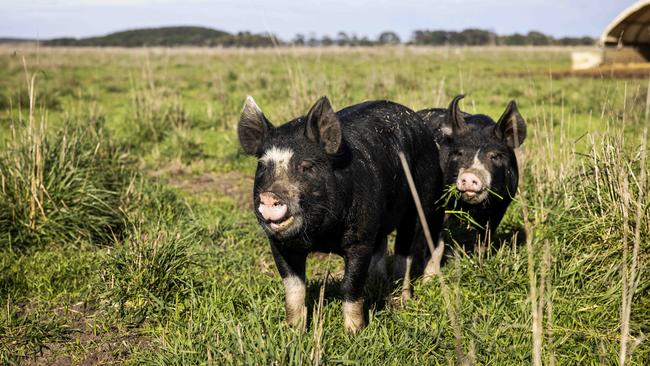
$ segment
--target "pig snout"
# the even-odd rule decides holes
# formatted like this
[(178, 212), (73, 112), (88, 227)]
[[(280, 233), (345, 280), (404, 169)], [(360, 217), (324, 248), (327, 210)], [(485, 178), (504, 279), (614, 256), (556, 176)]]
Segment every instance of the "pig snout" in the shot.
[(470, 172), (464, 172), (458, 176), (457, 181), (457, 186), (460, 192), (480, 192), (484, 190), (484, 186), (483, 182), (477, 174)]
[(287, 205), (283, 203), (281, 199), (275, 194), (271, 192), (264, 192), (259, 195), (260, 200), (260, 204), (258, 209), (264, 219), (270, 221), (277, 221), (285, 217), (287, 213)]

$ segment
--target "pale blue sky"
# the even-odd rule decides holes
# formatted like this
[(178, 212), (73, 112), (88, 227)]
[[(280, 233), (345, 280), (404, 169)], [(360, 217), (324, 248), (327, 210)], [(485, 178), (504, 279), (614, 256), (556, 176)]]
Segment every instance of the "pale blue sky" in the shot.
[(205, 26), (232, 32), (247, 30), (255, 32), (271, 31), (288, 41), (297, 33), (335, 36), (339, 30), (375, 38), (383, 30), (394, 30), (405, 40), (410, 38), (412, 31), (418, 29), (435, 29), (458, 30), (471, 27), (493, 30), (500, 34), (537, 30), (556, 36), (588, 36), (598, 37), (607, 24), (621, 11), (636, 0), (452, 0), (339, 0), (327, 1), (305, 0), (270, 0), (264, 1), (242, 0), (231, 1), (215, 0), (152, 0), (20, 0), (16, 1), (0, 0), (0, 37), (50, 38), (67, 36), (78, 37), (101, 35), (115, 31), (143, 27), (178, 25), (192, 25)]

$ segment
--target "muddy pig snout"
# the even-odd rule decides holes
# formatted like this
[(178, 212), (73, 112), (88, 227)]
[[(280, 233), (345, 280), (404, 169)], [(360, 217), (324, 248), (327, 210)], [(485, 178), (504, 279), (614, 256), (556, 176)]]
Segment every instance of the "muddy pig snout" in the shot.
[(275, 194), (271, 192), (264, 192), (259, 195), (260, 200), (260, 204), (258, 208), (259, 211), (265, 220), (273, 221), (277, 221), (285, 217), (287, 213), (287, 205), (283, 203), (281, 199)]
[(470, 172), (464, 172), (458, 176), (457, 181), (457, 185), (458, 189), (462, 192), (481, 192), (484, 188), (484, 184), (481, 178), (476, 173)]

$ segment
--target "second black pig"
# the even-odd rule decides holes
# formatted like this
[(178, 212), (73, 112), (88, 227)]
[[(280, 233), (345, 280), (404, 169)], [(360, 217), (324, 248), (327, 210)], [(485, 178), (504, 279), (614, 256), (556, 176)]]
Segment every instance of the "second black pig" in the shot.
[(439, 147), (440, 161), (446, 187), (456, 191), (459, 196), (457, 200), (449, 199), (447, 208), (465, 212), (471, 217), (469, 228), (466, 222), (460, 230), (451, 230), (456, 234), (454, 238), (466, 248), (471, 250), (477, 242), (488, 240), (497, 228), (516, 193), (519, 179), (518, 164), (514, 149), (522, 144), (526, 136), (526, 124), (518, 110), (515, 102), (511, 101), (504, 112), (496, 123), (490, 117), (480, 114), (473, 115), (462, 112), (458, 105), (463, 96), (454, 97), (448, 109), (425, 109), (417, 113), (436, 129), (436, 143)]

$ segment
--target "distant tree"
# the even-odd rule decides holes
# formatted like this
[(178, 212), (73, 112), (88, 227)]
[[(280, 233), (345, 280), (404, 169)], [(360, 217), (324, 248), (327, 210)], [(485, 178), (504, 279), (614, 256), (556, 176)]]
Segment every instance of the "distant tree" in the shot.
[(341, 46), (345, 46), (350, 45), (350, 39), (346, 32), (341, 31), (339, 32), (338, 32), (336, 40), (337, 45)]
[(358, 41), (358, 45), (363, 46), (372, 46), (376, 44), (367, 37), (368, 36), (364, 36)]
[(349, 39), (349, 45), (354, 46), (358, 46), (360, 43), (360, 41), (357, 35), (355, 34), (353, 34)]
[(315, 47), (319, 45), (320, 43), (320, 41), (316, 37), (315, 33), (310, 33), (309, 38), (307, 41), (307, 45), (310, 47)]
[(526, 36), (528, 45), (539, 46), (546, 45), (550, 45), (552, 42), (551, 38), (544, 34), (540, 32), (536, 31), (530, 31)]
[(302, 34), (299, 33), (293, 38), (292, 43), (293, 45), (300, 46), (304, 46), (305, 44), (305, 36)]
[(460, 37), (463, 45), (486, 45), (490, 43), (493, 38), (493, 34), (489, 31), (478, 29), (466, 29), (460, 32)]
[(595, 44), (595, 40), (593, 38), (584, 36), (586, 37), (563, 37), (557, 40), (556, 43), (560, 45), (567, 46), (590, 46)]
[(385, 45), (390, 44), (394, 45), (400, 43), (400, 37), (394, 32), (390, 31), (386, 31), (381, 33), (378, 38), (378, 43), (381, 44)]
[(324, 35), (321, 40), (320, 43), (322, 46), (331, 46), (334, 44), (334, 40), (328, 36), (326, 35)]

